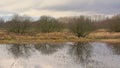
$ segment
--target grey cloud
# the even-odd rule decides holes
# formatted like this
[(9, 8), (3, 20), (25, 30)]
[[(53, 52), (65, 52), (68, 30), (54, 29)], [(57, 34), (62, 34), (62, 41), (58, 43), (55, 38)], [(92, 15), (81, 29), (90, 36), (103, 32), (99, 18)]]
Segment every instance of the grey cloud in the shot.
[(85, 1), (73, 0), (73, 2), (71, 1), (65, 5), (61, 5), (57, 6), (56, 4), (56, 6), (52, 6), (42, 7), (43, 8), (39, 7), (41, 8), (38, 7), (37, 9), (47, 10), (45, 9), (49, 10), (62, 11), (79, 11), (77, 12), (86, 11), (92, 11), (100, 13), (110, 14), (119, 13), (120, 11), (120, 1), (118, 0), (105, 0), (107, 1), (103, 0), (98, 0), (90, 1), (92, 0), (88, 1), (90, 0), (83, 2)]
[[(27, 15), (27, 11), (29, 15), (30, 13), (28, 12), (31, 12), (31, 14), (33, 9), (33, 16), (35, 14), (37, 15), (36, 11), (35, 13), (34, 10), (39, 12), (40, 14), (41, 12), (42, 11), (47, 10), (48, 13), (53, 10), (55, 12), (59, 12), (61, 13), (65, 11), (77, 13), (86, 12), (90, 12), (88, 11), (93, 12), (107, 14), (111, 14), (120, 13), (120, 0), (56, 0), (58, 1), (54, 0), (49, 1), (51, 0), (13, 0), (12, 2), (8, 0), (4, 0), (6, 1), (4, 3), (0, 3), (0, 15), (17, 14), (15, 13), (19, 14), (26, 13)], [(8, 4), (5, 3), (8, 2)], [(57, 1), (57, 5), (56, 3)]]

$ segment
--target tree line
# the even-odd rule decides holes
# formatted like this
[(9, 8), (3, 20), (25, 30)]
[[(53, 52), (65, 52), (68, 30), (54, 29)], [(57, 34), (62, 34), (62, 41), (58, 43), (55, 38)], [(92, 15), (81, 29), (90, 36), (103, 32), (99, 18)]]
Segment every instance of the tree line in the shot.
[(38, 20), (34, 21), (33, 20), (31, 17), (27, 16), (25, 16), (13, 15), (11, 20), (7, 21), (3, 20), (5, 19), (0, 18), (0, 30), (4, 30), (8, 32), (19, 34), (24, 34), (28, 33), (26, 34), (37, 33), (41, 33), (39, 32), (43, 33), (58, 32), (62, 31), (66, 29), (74, 34), (79, 37), (85, 37), (90, 33), (93, 31), (95, 31), (97, 29), (102, 29), (100, 28), (107, 29), (110, 31), (116, 32), (120, 32), (120, 15), (113, 16), (112, 18), (107, 18), (104, 20), (100, 21), (96, 21), (84, 16), (74, 17), (73, 17), (69, 19), (68, 20), (66, 24), (64, 21), (60, 21), (60, 20), (50, 16), (41, 16)]

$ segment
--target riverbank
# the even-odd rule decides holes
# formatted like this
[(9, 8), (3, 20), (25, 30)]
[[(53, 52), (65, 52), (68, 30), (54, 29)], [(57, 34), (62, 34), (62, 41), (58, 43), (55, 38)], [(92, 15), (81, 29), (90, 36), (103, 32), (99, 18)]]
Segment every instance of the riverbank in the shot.
[(90, 41), (90, 39), (83, 38), (79, 38), (75, 36), (71, 33), (65, 32), (59, 32), (45, 33), (40, 33), (33, 35), (23, 34), (25, 35), (16, 34), (12, 33), (0, 32), (0, 43), (4, 43), (2, 44), (7, 43), (9, 44), (12, 43), (27, 44), (34, 43), (32, 44), (36, 43), (34, 44), (41, 43), (52, 43), (67, 42), (79, 42), (77, 41), (82, 42)]
[(88, 38), (93, 39), (95, 40), (93, 41), (97, 41), (111, 43), (120, 43), (120, 32), (110, 32), (106, 30), (102, 29), (98, 29), (100, 30), (95, 31), (90, 34), (89, 34)]
[(52, 43), (67, 42), (83, 42), (98, 41), (102, 42), (115, 43), (120, 43), (120, 33), (113, 33), (102, 31), (94, 32), (89, 35), (85, 38), (79, 38), (77, 37), (73, 34), (69, 32), (59, 32), (45, 33), (40, 33), (33, 35), (25, 34), (23, 35), (11, 33), (8, 33), (4, 31), (0, 31), (0, 43), (3, 44), (28, 44), (32, 43), (32, 44), (47, 43)]

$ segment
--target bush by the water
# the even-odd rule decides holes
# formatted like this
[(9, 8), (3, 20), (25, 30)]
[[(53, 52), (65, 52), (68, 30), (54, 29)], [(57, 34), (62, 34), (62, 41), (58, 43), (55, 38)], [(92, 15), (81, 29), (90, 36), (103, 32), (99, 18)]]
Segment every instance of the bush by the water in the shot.
[(69, 24), (69, 28), (71, 32), (73, 32), (76, 36), (81, 37), (85, 37), (86, 36), (95, 29), (95, 27), (93, 23), (90, 19), (83, 17), (85, 16), (81, 16), (78, 18), (73, 18)]

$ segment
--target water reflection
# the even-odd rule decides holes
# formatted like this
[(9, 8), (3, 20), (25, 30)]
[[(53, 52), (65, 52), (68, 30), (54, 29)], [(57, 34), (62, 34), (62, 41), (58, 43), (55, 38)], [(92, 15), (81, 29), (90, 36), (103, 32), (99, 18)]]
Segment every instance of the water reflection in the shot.
[(21, 44), (12, 44), (11, 46), (10, 44), (8, 49), (11, 54), (16, 58), (21, 57), (26, 57), (26, 58), (30, 56), (31, 54), (30, 49), (31, 51), (31, 45)]
[(76, 44), (72, 45), (69, 52), (73, 58), (74, 58), (77, 63), (79, 63), (86, 64), (89, 60), (89, 59), (91, 56), (91, 51), (92, 47), (89, 43), (85, 42), (80, 43), (82, 42), (77, 42), (79, 43), (74, 43)]
[(110, 44), (107, 46), (111, 46), (112, 50), (113, 48), (113, 53), (119, 55), (120, 55), (120, 44), (118, 43), (114, 44)]
[(97, 42), (93, 42), (85, 43), (87, 42), (82, 43), (78, 42), (76, 43), (66, 42), (68, 43), (54, 44), (51, 43), (47, 44), (29, 44), (12, 44), (0, 45), (0, 68), (34, 68), (120, 68), (120, 48), (119, 44), (112, 44)]
[(40, 51), (42, 54), (52, 54), (56, 52), (58, 52), (56, 51), (62, 47), (64, 46), (61, 44), (35, 44), (34, 46), (36, 50)]

